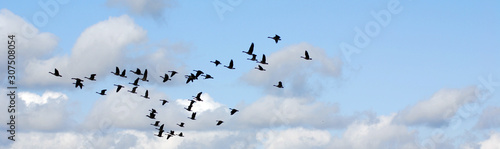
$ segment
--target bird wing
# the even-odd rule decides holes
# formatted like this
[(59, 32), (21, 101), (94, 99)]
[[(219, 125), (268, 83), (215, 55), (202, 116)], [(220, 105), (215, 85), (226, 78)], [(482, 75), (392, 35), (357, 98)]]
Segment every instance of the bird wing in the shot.
[(119, 69), (119, 67), (116, 67), (115, 69), (116, 71), (114, 72), (119, 73), (120, 72)]
[(265, 54), (263, 54), (262, 61), (262, 63), (266, 63), (266, 58)]
[(134, 85), (137, 85), (139, 80), (139, 78), (138, 78), (134, 81)]
[(306, 59), (309, 59), (309, 55), (307, 50), (306, 49), (305, 54)]
[(248, 54), (252, 54), (254, 49), (254, 43), (252, 43), (248, 51)]

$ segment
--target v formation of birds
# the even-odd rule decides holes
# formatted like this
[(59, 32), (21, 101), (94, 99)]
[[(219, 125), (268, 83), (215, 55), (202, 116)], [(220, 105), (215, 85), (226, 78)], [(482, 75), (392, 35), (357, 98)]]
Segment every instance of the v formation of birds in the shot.
[[(135, 71), (131, 70), (129, 71), (138, 76), (134, 81), (129, 83), (132, 85), (131, 89), (127, 91), (133, 94), (137, 94), (137, 89), (140, 85), (139, 82), (149, 82), (148, 77), (148, 70), (145, 68), (143, 72), (139, 67)], [(253, 57), (246, 59), (248, 60), (257, 62), (259, 64), (254, 68), (260, 71), (266, 71), (262, 65), (268, 65), (265, 54), (262, 54), (262, 57), (260, 61), (257, 59), (257, 55), (253, 53), (254, 49), (254, 43), (252, 43), (247, 51), (241, 51), (244, 53)], [(192, 96), (194, 99), (189, 99), (190, 103), (187, 107), (184, 107), (184, 109), (191, 113), (188, 119), (192, 120), (196, 120), (196, 116), (197, 112), (193, 112), (192, 109), (195, 103), (201, 102), (204, 100), (200, 97), (204, 92), (199, 92), (196, 96)], [(205, 79), (215, 79), (210, 75), (205, 73), (201, 70), (194, 70), (194, 73), (192, 73), (185, 75), (186, 80), (186, 84), (193, 82), (201, 76)], [(155, 127), (158, 132), (155, 136), (162, 137), (165, 131), (164, 126), (160, 121), (155, 121), (151, 125)], [(169, 81), (179, 72), (175, 71), (169, 71), (162, 76), (158, 76), (162, 79), (163, 84)], [(116, 67), (114, 72), (110, 72), (118, 77), (127, 78), (125, 69), (120, 71), (120, 67)], [(83, 83), (85, 80), (78, 78), (70, 78), (75, 80), (75, 88), (83, 89), (84, 84)], [(180, 132), (176, 134), (174, 130), (170, 130), (166, 135), (167, 140), (173, 136), (184, 137), (184, 133)], [(146, 116), (150, 119), (155, 120), (158, 113), (153, 107)], [(116, 88), (115, 92), (120, 92), (122, 88), (126, 88), (125, 85), (118, 84), (114, 84)], [(313, 60), (306, 49), (305, 55), (300, 57), (306, 60)], [(229, 69), (235, 69), (233, 60), (231, 59), (228, 65), (223, 66)], [(267, 37), (274, 40), (276, 44), (281, 40), (281, 36), (276, 35), (273, 37)], [(54, 72), (48, 72), (57, 77), (62, 77), (59, 71), (55, 67)], [(96, 81), (96, 74), (92, 74), (89, 76), (84, 78), (91, 81)], [(140, 96), (146, 99), (150, 99), (148, 89)], [(107, 95), (106, 93), (107, 89), (103, 89), (96, 92), (98, 94), (102, 96)], [(169, 102), (165, 99), (159, 99), (159, 104), (163, 106)], [(190, 124), (184, 122), (180, 122), (176, 124), (182, 128)], [(279, 80), (277, 85), (272, 85), (278, 88), (284, 88), (283, 83)], [(230, 107), (230, 115), (233, 115), (240, 110), (238, 110)], [(224, 121), (222, 120), (216, 120), (215, 126), (223, 125)], [(218, 60), (210, 61), (210, 62), (215, 64), (216, 67), (222, 63)]]

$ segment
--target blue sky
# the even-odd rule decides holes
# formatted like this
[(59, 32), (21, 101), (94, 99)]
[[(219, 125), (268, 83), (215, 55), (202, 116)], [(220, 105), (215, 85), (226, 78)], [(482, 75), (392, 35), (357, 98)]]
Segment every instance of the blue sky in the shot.
[[(494, 116), (500, 113), (499, 91), (500, 69), (500, 27), (499, 1), (482, 1), (473, 3), (465, 1), (447, 2), (415, 1), (408, 0), (307, 2), (303, 1), (228, 1), (218, 0), (198, 2), (167, 0), (145, 0), (71, 1), (41, 0), (27, 3), (19, 1), (1, 1), (0, 21), (1, 38), (13, 33), (19, 36), (18, 74), (21, 110), (20, 115), (28, 118), (35, 113), (67, 113), (38, 121), (20, 122), (19, 138), (40, 135), (68, 135), (76, 138), (94, 135), (101, 127), (90, 124), (101, 122), (108, 117), (119, 117), (120, 113), (105, 111), (116, 102), (135, 103), (126, 110), (143, 110), (158, 106), (157, 98), (167, 98), (171, 103), (166, 112), (186, 114), (174, 107), (184, 106), (186, 100), (202, 90), (209, 100), (198, 110), (208, 117), (194, 127), (185, 129), (186, 134), (194, 134), (191, 138), (168, 140), (175, 143), (168, 144), (152, 135), (154, 129), (143, 125), (151, 122), (142, 116), (148, 111), (140, 111), (140, 118), (134, 114), (126, 115), (131, 124), (121, 119), (112, 119), (111, 134), (120, 136), (124, 142), (139, 138), (155, 142), (150, 146), (136, 140), (132, 145), (106, 142), (112, 135), (103, 135), (89, 139), (100, 147), (120, 146), (145, 148), (162, 146), (174, 148), (198, 148), (187, 144), (207, 144), (212, 148), (227, 146), (238, 148), (289, 148), (282, 140), (296, 140), (295, 148), (387, 148), (392, 145), (398, 148), (424, 148), (428, 139), (438, 148), (478, 148), (499, 147), (500, 137), (500, 121)], [(142, 92), (148, 88), (153, 97), (150, 101), (138, 102), (138, 96), (124, 93), (112, 93), (115, 83), (127, 84), (136, 77), (129, 72), (127, 80), (109, 74), (116, 66), (127, 69), (146, 68), (150, 71), (150, 81), (139, 88)], [(249, 56), (240, 52), (248, 50), (251, 43), (255, 43), (255, 52), (259, 59), (264, 53), (268, 58), (267, 72), (260, 72), (254, 69), (258, 64), (245, 59)], [(186, 85), (183, 76), (194, 69), (200, 69), (214, 76), (215, 80), (199, 80)], [(83, 77), (97, 72), (98, 82), (86, 81), (84, 90), (74, 89), (70, 77)], [(13, 142), (2, 140), (7, 147), (51, 146), (51, 143), (19, 141)], [(212, 129), (209, 118), (218, 116), (227, 119), (226, 127)], [(173, 77), (173, 82), (161, 83), (159, 76), (169, 70), (177, 70), (181, 73)], [(24, 24), (29, 24), (39, 30), (34, 37), (25, 37), (21, 31)], [(226, 65), (233, 58), (236, 69), (230, 70), (220, 66), (216, 67), (208, 61), (216, 59)], [(44, 8), (43, 3), (56, 4), (58, 8), (53, 17)], [(372, 14), (390, 13), (388, 24), (383, 24)], [(47, 73), (55, 67), (68, 76), (58, 79)], [(223, 116), (229, 107), (237, 107), (241, 112), (233, 117)], [(36, 23), (33, 17), (43, 13), (48, 16), (45, 24)], [(314, 60), (308, 62), (299, 58), (306, 49)], [(110, 95), (101, 97), (93, 92), (107, 88)], [(267, 36), (280, 35), (282, 39), (277, 45)], [(180, 121), (177, 115), (161, 118), (166, 121)], [(437, 132), (443, 132), (443, 140), (432, 140)], [(359, 49), (355, 53), (350, 49), (343, 49), (343, 43)], [(272, 87), (279, 81), (283, 81), (285, 88), (280, 89)], [(358, 29), (368, 38), (362, 41)], [(305, 134), (294, 138), (288, 135), (297, 133)], [(44, 128), (35, 127), (37, 123), (47, 124)], [(228, 138), (232, 138), (233, 144), (222, 141)], [(70, 141), (68, 147), (82, 142)], [(204, 137), (221, 139), (202, 141)], [(363, 42), (364, 46), (357, 46), (357, 42)], [(310, 136), (313, 143), (305, 141)], [(378, 132), (394, 132), (386, 135)], [(226, 9), (221, 14), (217, 9)], [(47, 127), (52, 124), (60, 127)]]

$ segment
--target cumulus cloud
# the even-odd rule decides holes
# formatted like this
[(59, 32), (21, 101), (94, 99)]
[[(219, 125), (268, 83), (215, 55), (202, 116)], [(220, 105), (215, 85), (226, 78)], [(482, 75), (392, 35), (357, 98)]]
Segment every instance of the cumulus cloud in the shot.
[(332, 143), (330, 148), (340, 148), (363, 149), (368, 149), (366, 148), (375, 149), (397, 148), (406, 149), (415, 149), (419, 148), (415, 141), (417, 133), (414, 131), (409, 131), (405, 125), (397, 124), (392, 122), (396, 115), (394, 114), (387, 116), (379, 116), (376, 122), (372, 122), (364, 120), (360, 120), (355, 122), (348, 126), (346, 130), (343, 134), (341, 138), (337, 138), (333, 139)]
[(495, 133), (491, 133), (490, 137), (486, 140), (479, 142), (480, 148), (481, 149), (496, 149), (500, 148), (500, 133), (493, 132)]
[[(35, 58), (47, 56), (57, 47), (58, 42), (58, 38), (54, 34), (46, 32), (41, 32), (35, 27), (31, 24), (27, 22), (19, 16), (14, 14), (10, 11), (6, 9), (0, 9), (0, 39), (3, 41), (7, 41), (7, 35), (15, 35), (15, 42), (16, 56), (17, 58), (15, 64), (15, 68), (26, 68), (27, 63), (35, 59)], [(2, 57), (7, 57), (7, 52), (1, 52), (0, 55)], [(1, 65), (0, 68), (7, 71), (7, 65)], [(6, 78), (7, 73), (1, 73), (0, 76), (2, 78)], [(16, 71), (16, 75), (21, 75), (25, 72), (21, 71)]]
[[(40, 95), (28, 92), (20, 92), (19, 94), (19, 98), (26, 103), (26, 106), (30, 107), (30, 104), (34, 104), (41, 105), (45, 104), (51, 99), (56, 99), (67, 100), (68, 98), (65, 94), (57, 92), (47, 91), (41, 96)], [(56, 101), (59, 102), (60, 100)]]
[(486, 108), (485, 108), (479, 118), (477, 124), (476, 122), (475, 128), (481, 129), (485, 129), (496, 128), (500, 127), (500, 119), (498, 119), (498, 117), (500, 114), (500, 107), (488, 107)]
[(167, 8), (171, 8), (175, 3), (175, 1), (171, 0), (107, 0), (107, 4), (111, 6), (115, 6), (124, 7), (128, 9), (131, 13), (141, 15), (150, 16), (156, 19), (161, 19)]
[[(216, 102), (206, 93), (202, 94), (203, 102), (196, 102), (193, 107), (192, 111), (197, 113), (197, 119), (195, 122), (187, 118), (191, 116), (191, 112), (189, 112), (184, 109), (190, 102), (186, 99), (169, 100), (171, 101), (163, 106), (158, 99), (168, 99), (168, 96), (160, 92), (154, 90), (150, 90), (150, 95), (151, 99), (145, 99), (135, 94), (131, 94), (127, 92), (120, 91), (119, 93), (115, 93), (111, 92), (96, 101), (85, 121), (84, 120), (83, 128), (87, 130), (93, 130), (108, 129), (112, 130), (117, 128), (124, 129), (131, 129), (148, 130), (155, 121), (161, 121), (163, 125), (164, 123), (166, 128), (178, 128), (177, 123), (184, 122), (189, 126), (184, 130), (207, 130), (215, 127), (215, 120), (220, 119), (227, 119), (229, 116), (228, 112), (222, 104)], [(158, 112), (155, 119), (153, 120), (146, 117), (146, 116), (153, 107)], [(138, 92), (144, 93), (142, 92), (146, 91), (142, 88), (138, 88)]]
[(67, 107), (71, 105), (68, 100), (68, 96), (59, 92), (47, 91), (41, 95), (33, 93), (27, 92), (18, 92), (18, 99), (16, 103), (16, 119), (18, 127), (24, 130), (45, 131), (63, 131), (74, 126), (75, 123), (71, 117), (73, 112)]
[(241, 124), (239, 126), (254, 127), (265, 127), (288, 126), (312, 126), (318, 128), (340, 128), (346, 126), (356, 118), (354, 117), (343, 116), (339, 114), (339, 109), (338, 105), (317, 101), (312, 101), (300, 98), (291, 98), (272, 96), (266, 96), (243, 108), (239, 114), (237, 118)]
[[(146, 31), (134, 23), (134, 21), (129, 17), (124, 15), (119, 17), (111, 17), (107, 20), (98, 23), (86, 29), (77, 40), (73, 48), (70, 56), (58, 56), (45, 60), (33, 60), (28, 63), (25, 70), (26, 73), (22, 80), (23, 84), (32, 85), (46, 85), (57, 82), (58, 83), (68, 83), (73, 81), (67, 78), (76, 77), (83, 77), (82, 74), (89, 75), (87, 74), (95, 73), (101, 76), (104, 74), (108, 74), (115, 66), (123, 61), (127, 47), (131, 44), (138, 43), (146, 40)], [(40, 74), (42, 72), (53, 71), (54, 68), (58, 68), (61, 74), (65, 79), (54, 77), (50, 75)]]
[(328, 143), (329, 143), (332, 136), (329, 132), (325, 130), (307, 129), (300, 127), (278, 131), (272, 130), (259, 132), (257, 135), (257, 139), (262, 143), (264, 148), (280, 149), (301, 148), (327, 148)]
[[(242, 79), (251, 85), (262, 86), (267, 91), (274, 91), (268, 89), (273, 87), (272, 85), (277, 83), (279, 81), (283, 81), (286, 90), (285, 95), (302, 96), (302, 97), (315, 95), (321, 92), (321, 88), (325, 81), (325, 79), (312, 80), (312, 76), (316, 76), (317, 78), (334, 77), (339, 77), (341, 73), (341, 69), (342, 61), (337, 57), (328, 57), (324, 49), (318, 48), (306, 43), (299, 43), (301, 44), (292, 45), (284, 48), (279, 51), (267, 56), (268, 65), (262, 65), (266, 70), (265, 74), (256, 70), (252, 70), (243, 75)], [(303, 56), (306, 49), (313, 60), (309, 61), (300, 58), (301, 54)]]
[(7, 35), (15, 35), (16, 47), (16, 51), (18, 56), (26, 60), (31, 59), (35, 57), (42, 56), (47, 54), (54, 50), (58, 43), (58, 38), (54, 34), (46, 32), (41, 32), (35, 27), (31, 24), (27, 22), (22, 18), (14, 14), (10, 11), (6, 9), (0, 9), (0, 34), (2, 35), (0, 38), (5, 41), (7, 41)]
[(461, 89), (443, 89), (435, 93), (430, 99), (421, 101), (414, 105), (406, 108), (398, 113), (396, 117), (396, 121), (411, 125), (419, 125), (440, 126), (447, 123), (457, 112), (463, 105), (474, 102), (477, 98), (475, 95), (475, 87), (469, 87)]

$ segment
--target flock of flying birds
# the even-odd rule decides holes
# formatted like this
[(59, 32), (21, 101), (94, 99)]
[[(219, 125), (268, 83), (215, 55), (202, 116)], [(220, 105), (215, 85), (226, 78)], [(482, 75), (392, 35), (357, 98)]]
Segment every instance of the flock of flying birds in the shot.
[[(127, 91), (133, 94), (137, 94), (137, 89), (139, 85), (139, 81), (149, 82), (148, 77), (148, 70), (145, 68), (143, 73), (138, 67), (135, 71), (129, 70), (134, 74), (142, 77), (137, 77), (134, 81), (129, 83), (133, 86), (131, 90)], [(267, 71), (260, 65), (268, 65), (265, 54), (262, 55), (262, 59), (259, 61), (256, 54), (253, 54), (254, 47), (254, 43), (252, 43), (248, 51), (241, 51), (244, 53), (253, 56), (247, 59), (259, 63), (255, 69), (262, 71)], [(201, 76), (205, 79), (213, 79), (212, 75), (206, 74), (200, 70), (192, 70), (196, 73), (191, 73), (185, 76), (187, 84), (196, 80)], [(195, 96), (191, 96), (194, 98), (189, 100), (191, 102), (187, 107), (183, 108), (192, 114), (188, 118), (192, 120), (196, 120), (196, 112), (192, 112), (193, 104), (195, 103), (204, 101), (201, 98), (202, 92), (200, 92)], [(163, 137), (164, 129), (164, 124), (160, 125), (160, 121), (156, 121), (150, 125), (155, 126), (159, 133), (154, 136)], [(163, 79), (162, 82), (164, 83), (171, 80), (178, 72), (174, 71), (169, 71), (162, 76), (159, 76)], [(110, 73), (123, 78), (127, 78), (125, 68), (121, 72), (118, 66), (115, 71)], [(82, 89), (84, 80), (79, 78), (70, 78), (75, 80), (75, 88), (79, 88)], [(166, 137), (167, 140), (173, 136), (184, 137), (184, 134), (181, 132), (176, 135), (174, 130), (170, 130)], [(149, 113), (146, 117), (154, 120), (156, 116), (157, 112), (153, 107)], [(223, 66), (229, 69), (235, 69), (232, 58), (229, 64)], [(48, 72), (51, 74), (58, 77), (63, 77), (56, 68), (53, 72)], [(126, 86), (119, 84), (114, 84), (117, 93), (123, 88)], [(96, 74), (92, 74), (88, 77), (83, 77), (91, 81), (96, 81)], [(300, 57), (306, 60), (312, 60), (307, 51), (305, 51), (305, 55)], [(267, 37), (273, 39), (277, 43), (281, 40), (280, 36), (276, 35), (273, 37)], [(95, 93), (102, 95), (106, 95), (107, 89), (103, 89)], [(146, 99), (150, 99), (148, 90), (147, 89), (142, 97)], [(238, 110), (230, 107), (230, 115), (234, 115)], [(218, 60), (210, 61), (210, 62), (215, 64), (216, 67), (222, 63)], [(278, 88), (283, 88), (283, 84), (280, 80), (277, 85), (272, 85)], [(165, 99), (159, 99), (162, 106), (169, 102)], [(220, 120), (216, 120), (216, 126), (221, 125), (224, 121)], [(181, 122), (177, 124), (180, 127), (184, 127), (185, 123)]]

